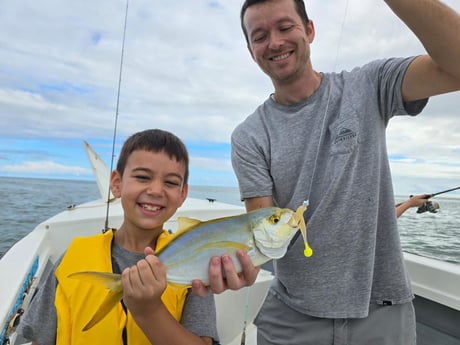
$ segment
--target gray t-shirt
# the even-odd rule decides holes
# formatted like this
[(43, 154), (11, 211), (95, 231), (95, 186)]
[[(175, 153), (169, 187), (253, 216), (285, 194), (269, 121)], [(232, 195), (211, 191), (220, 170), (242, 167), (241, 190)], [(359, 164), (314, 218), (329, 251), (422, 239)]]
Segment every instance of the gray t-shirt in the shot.
[(238, 179), (242, 199), (271, 195), (277, 206), (295, 209), (307, 199), (310, 205), (305, 214), (309, 242), (313, 250), (313, 257), (304, 257), (301, 237), (291, 246), (284, 258), (275, 262), (276, 277), (271, 288), (287, 305), (300, 312), (317, 317), (339, 318), (366, 317), (370, 303), (403, 303), (411, 300), (413, 296), (404, 265), (395, 215), (394, 198), (386, 144), (385, 131), (389, 120), (393, 115), (418, 114), (423, 108), (428, 100), (403, 104), (401, 92), (402, 79), (411, 59), (390, 59), (375, 61), (349, 72), (322, 74), (322, 84), (312, 96), (295, 105), (282, 105), (269, 98), (232, 133), (232, 163)]
[[(54, 345), (56, 342), (56, 311), (54, 303), (57, 280), (54, 273), (60, 262), (59, 260), (40, 286), (36, 296), (35, 295), (21, 320), (18, 330), (18, 334), (22, 335), (27, 340), (36, 342), (40, 345)], [(199, 336), (207, 336), (217, 340), (216, 313), (214, 298), (213, 294), (209, 293), (207, 297), (198, 297), (189, 292), (187, 295), (182, 315), (181, 324), (190, 331)], [(144, 258), (144, 254), (130, 252), (112, 242), (112, 262), (122, 271), (127, 267), (134, 265), (140, 260)]]

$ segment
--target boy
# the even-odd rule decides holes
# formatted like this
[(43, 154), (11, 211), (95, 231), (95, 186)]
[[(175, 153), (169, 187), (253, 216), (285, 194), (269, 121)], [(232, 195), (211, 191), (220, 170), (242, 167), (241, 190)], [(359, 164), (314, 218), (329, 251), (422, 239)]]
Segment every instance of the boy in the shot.
[[(156, 129), (136, 133), (127, 139), (122, 148), (116, 170), (112, 172), (110, 184), (113, 195), (121, 200), (124, 213), (123, 223), (119, 229), (90, 237), (75, 239), (32, 301), (24, 318), (21, 322), (19, 333), (37, 345), (66, 344), (183, 344), (212, 344), (217, 335), (214, 298), (211, 293), (203, 298), (188, 294), (188, 290), (167, 287), (165, 268), (153, 252), (157, 245), (168, 241), (170, 236), (163, 228), (164, 224), (184, 202), (188, 191), (188, 153), (181, 140), (169, 132)], [(81, 331), (104, 297), (106, 292), (67, 276), (72, 273), (86, 270), (101, 271), (121, 273), (124, 293), (122, 303), (113, 309), (98, 324), (86, 331)]]

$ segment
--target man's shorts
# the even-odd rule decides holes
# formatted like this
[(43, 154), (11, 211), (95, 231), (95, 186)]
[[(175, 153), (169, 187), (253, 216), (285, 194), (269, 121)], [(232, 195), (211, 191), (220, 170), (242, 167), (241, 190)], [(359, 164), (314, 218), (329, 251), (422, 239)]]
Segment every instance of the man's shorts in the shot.
[(416, 327), (415, 314), (412, 302), (387, 306), (383, 306), (374, 304), (370, 305), (368, 317), (364, 318), (334, 319), (318, 318), (300, 313), (287, 306), (273, 293), (269, 292), (263, 305), (255, 321), (257, 328), (257, 345), (416, 345)]

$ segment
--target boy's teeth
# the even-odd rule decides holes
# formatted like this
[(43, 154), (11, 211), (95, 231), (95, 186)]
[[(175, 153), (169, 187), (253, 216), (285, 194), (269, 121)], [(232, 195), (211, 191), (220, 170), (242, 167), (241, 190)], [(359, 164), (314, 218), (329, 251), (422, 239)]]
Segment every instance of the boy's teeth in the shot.
[(160, 207), (148, 205), (147, 204), (143, 204), (142, 207), (147, 210), (152, 211), (157, 211), (161, 208)]

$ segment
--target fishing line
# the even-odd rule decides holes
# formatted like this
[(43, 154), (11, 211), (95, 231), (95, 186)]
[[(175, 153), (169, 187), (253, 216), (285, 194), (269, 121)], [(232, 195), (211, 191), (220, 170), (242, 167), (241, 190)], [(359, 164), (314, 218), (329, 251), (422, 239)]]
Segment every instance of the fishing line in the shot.
[(246, 332), (248, 317), (249, 310), (250, 294), (251, 290), (251, 286), (247, 287), (245, 303), (245, 309), (244, 318), (243, 329), (240, 343), (241, 345), (245, 345), (246, 343)]
[[(121, 90), (122, 75), (124, 55), (125, 40), (126, 36), (127, 20), (128, 14), (129, 0), (126, 0), (126, 5), (124, 22), (123, 37), (122, 42), (120, 63), (117, 96), (115, 117), (113, 137), (112, 145), (112, 149), (110, 169), (110, 173), (112, 172), (114, 163), (115, 151), (115, 147), (117, 132), (117, 128), (119, 113), (120, 90)], [(110, 187), (110, 180), (109, 185), (107, 199), (107, 203), (105, 223), (105, 229), (109, 229), (108, 223), (109, 215), (109, 208), (111, 192)]]
[[(307, 195), (307, 199), (305, 201), (306, 206), (308, 207), (313, 183), (316, 172), (318, 161), (321, 143), (323, 139), (326, 120), (327, 115), (331, 98), (331, 91), (332, 85), (329, 86), (329, 92), (326, 104), (326, 108), (324, 113), (320, 135), (319, 142), (318, 140), (317, 150), (315, 158), (311, 180)], [(345, 0), (345, 8), (339, 36), (338, 41), (335, 58), (334, 57), (334, 62), (332, 71), (335, 72), (337, 68), (339, 55), (342, 43), (343, 36), (348, 10), (349, 4), (349, 0)]]
[[(326, 106), (323, 117), (320, 134), (317, 147), (311, 178), (310, 183), (306, 197), (306, 199), (303, 204), (308, 208), (310, 203), (310, 199), (312, 187), (317, 168), (321, 143), (323, 140), (327, 114), (328, 112), (331, 99), (331, 90), (332, 86), (330, 83), (328, 97), (326, 102)], [(343, 37), (344, 29), (346, 21), (348, 10), (349, 4), (349, 0), (345, 0), (345, 6), (339, 37), (338, 39), (336, 52), (332, 71), (335, 72), (337, 68), (339, 55), (341, 48)], [(298, 231), (292, 239), (288, 247), (289, 250), (293, 244), (294, 244), (300, 235)]]

